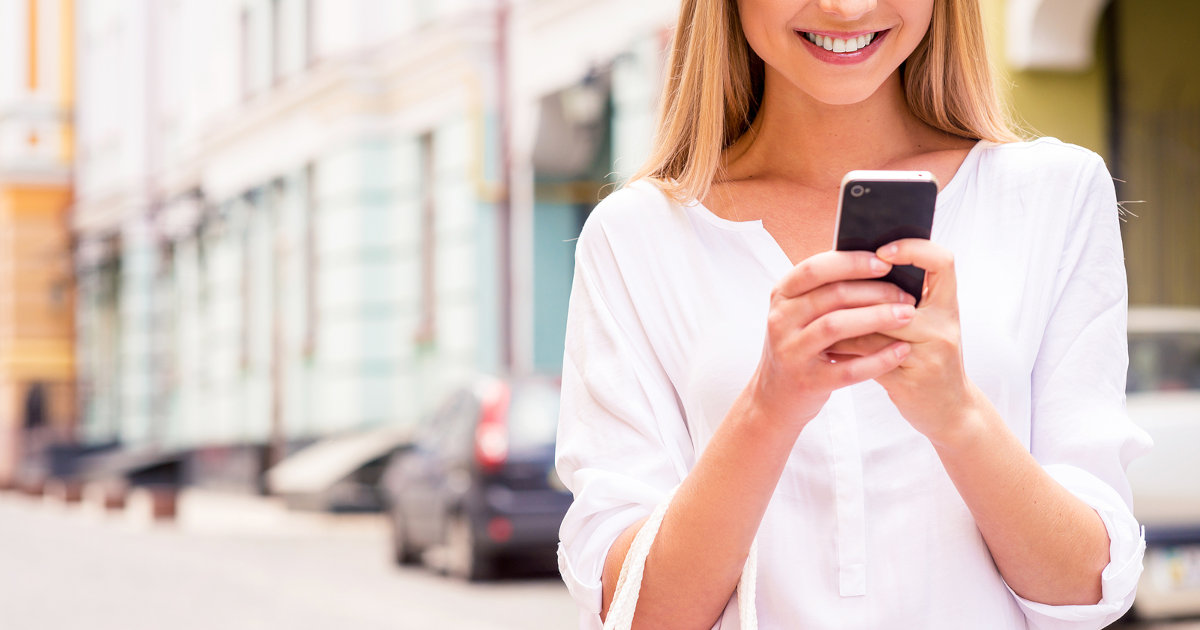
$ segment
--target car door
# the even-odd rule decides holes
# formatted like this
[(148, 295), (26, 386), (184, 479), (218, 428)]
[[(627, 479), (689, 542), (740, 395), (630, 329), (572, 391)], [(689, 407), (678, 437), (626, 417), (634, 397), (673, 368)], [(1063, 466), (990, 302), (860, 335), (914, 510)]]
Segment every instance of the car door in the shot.
[(440, 538), (440, 487), (443, 483), (444, 473), (441, 461), (447, 429), (454, 414), (458, 394), (451, 396), (440, 406), (420, 432), (410, 456), (405, 461), (404, 477), (410, 486), (405, 494), (407, 500), (404, 507), (412, 541), (422, 547), (435, 543)]
[(435, 525), (439, 541), (444, 532), (449, 515), (462, 505), (464, 496), (470, 492), (473, 476), (474, 439), (479, 406), (475, 394), (469, 388), (460, 392), (447, 418), (441, 446), (440, 460), (442, 477), (437, 499), (439, 506), (437, 513), (438, 521)]

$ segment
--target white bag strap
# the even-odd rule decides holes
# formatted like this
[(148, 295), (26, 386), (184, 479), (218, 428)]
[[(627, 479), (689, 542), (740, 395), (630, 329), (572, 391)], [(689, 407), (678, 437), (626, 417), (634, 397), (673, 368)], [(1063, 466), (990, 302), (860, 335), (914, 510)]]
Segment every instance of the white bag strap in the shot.
[[(622, 565), (614, 595), (603, 628), (605, 630), (630, 630), (633, 621), (648, 553), (660, 527), (664, 516), (674, 494), (673, 489), (669, 496), (655, 509), (636, 535)], [(757, 630), (757, 620), (755, 603), (757, 562), (757, 538), (752, 543), (737, 588), (740, 623), (740, 630)]]

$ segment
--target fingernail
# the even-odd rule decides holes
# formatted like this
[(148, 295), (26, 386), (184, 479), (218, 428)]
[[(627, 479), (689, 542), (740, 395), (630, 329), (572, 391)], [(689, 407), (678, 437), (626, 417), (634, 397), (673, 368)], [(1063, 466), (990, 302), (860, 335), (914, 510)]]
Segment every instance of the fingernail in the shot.
[(877, 273), (881, 273), (887, 271), (888, 267), (887, 263), (876, 257), (872, 257), (870, 261), (870, 268), (873, 272)]
[(898, 246), (894, 244), (889, 244), (881, 249), (878, 255), (888, 257), (895, 255), (898, 251)]
[(910, 294), (902, 290), (898, 290), (898, 296), (896, 301), (902, 303), (911, 305), (915, 305), (916, 301), (914, 297)]
[(897, 320), (904, 321), (908, 321), (913, 317), (914, 311), (912, 306), (905, 304), (893, 305), (893, 313)]
[(907, 357), (910, 352), (911, 348), (909, 344), (905, 343), (896, 346), (893, 351), (895, 356), (898, 360), (902, 360)]

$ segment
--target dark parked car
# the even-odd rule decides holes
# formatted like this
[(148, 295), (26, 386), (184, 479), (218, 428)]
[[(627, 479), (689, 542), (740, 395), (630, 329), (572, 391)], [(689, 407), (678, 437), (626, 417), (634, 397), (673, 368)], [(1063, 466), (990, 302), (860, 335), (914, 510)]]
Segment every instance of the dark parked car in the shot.
[(552, 555), (558, 541), (558, 527), (572, 499), (554, 473), (554, 448), (560, 395), (557, 381), (545, 379), (502, 380), (495, 378), (484, 378), (451, 394), (435, 413), (419, 426), (412, 448), (394, 455), (383, 475), (383, 490), (392, 526), (395, 560), (402, 564), (415, 564), (424, 557), (426, 562), (453, 575), (473, 580), (492, 577), (508, 558), (519, 555)]

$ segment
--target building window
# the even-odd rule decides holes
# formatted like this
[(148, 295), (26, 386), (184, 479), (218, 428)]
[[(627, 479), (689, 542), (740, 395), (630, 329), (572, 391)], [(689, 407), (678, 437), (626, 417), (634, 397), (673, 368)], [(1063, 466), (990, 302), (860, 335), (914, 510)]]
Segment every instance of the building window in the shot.
[(419, 136), (419, 173), (420, 217), (419, 222), (420, 274), (419, 283), (420, 291), (419, 300), (420, 316), (416, 337), (417, 344), (431, 344), (435, 340), (436, 330), (436, 228), (435, 220), (436, 200), (436, 159), (433, 134), (429, 132)]
[(304, 14), (302, 18), (303, 38), (302, 64), (304, 68), (309, 68), (313, 66), (317, 59), (315, 43), (316, 44), (316, 5), (315, 0), (304, 0), (303, 7)]
[(269, 24), (270, 28), (270, 51), (269, 68), (271, 85), (277, 85), (283, 80), (283, 62), (282, 57), (283, 53), (281, 0), (270, 0)]
[(253, 255), (253, 217), (260, 211), (259, 206), (263, 199), (262, 189), (254, 189), (243, 196), (239, 203), (235, 205), (239, 215), (234, 219), (238, 232), (235, 237), (238, 243), (240, 267), (239, 271), (240, 305), (240, 367), (244, 372), (251, 367), (252, 349), (253, 317), (255, 313), (252, 295), (264, 288), (255, 286), (253, 279), (254, 266)]
[(304, 239), (303, 247), (304, 257), (304, 316), (302, 353), (307, 357), (313, 356), (316, 348), (318, 319), (317, 300), (317, 249), (316, 231), (317, 209), (317, 191), (314, 164), (310, 162), (305, 166), (301, 185)]
[(239, 34), (240, 56), (240, 87), (241, 95), (244, 100), (251, 96), (253, 84), (253, 52), (251, 48), (252, 36), (251, 32), (252, 26), (251, 17), (249, 8), (243, 8), (240, 15)]

